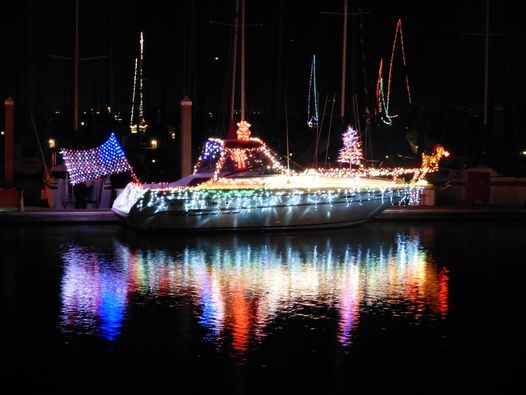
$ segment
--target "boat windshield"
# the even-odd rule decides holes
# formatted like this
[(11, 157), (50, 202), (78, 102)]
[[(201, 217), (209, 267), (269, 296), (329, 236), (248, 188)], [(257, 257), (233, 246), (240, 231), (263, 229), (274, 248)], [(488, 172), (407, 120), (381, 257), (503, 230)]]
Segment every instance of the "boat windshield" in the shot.
[[(214, 140), (208, 140), (205, 144), (199, 160), (195, 168), (195, 173), (205, 172), (216, 169), (220, 165), (219, 173), (223, 176), (227, 176), (231, 174), (240, 174), (247, 173), (247, 175), (262, 174), (276, 174), (280, 172), (273, 161), (273, 159), (276, 155), (269, 156), (268, 148), (261, 142), (256, 140), (225, 140), (221, 142)], [(222, 156), (223, 162), (219, 163)]]

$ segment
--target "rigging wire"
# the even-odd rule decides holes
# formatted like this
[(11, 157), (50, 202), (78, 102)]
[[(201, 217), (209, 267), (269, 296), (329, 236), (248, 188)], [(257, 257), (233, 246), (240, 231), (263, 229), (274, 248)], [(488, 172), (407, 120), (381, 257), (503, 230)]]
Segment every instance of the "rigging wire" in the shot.
[(404, 76), (404, 81), (409, 105), (412, 105), (413, 100), (412, 98), (407, 69), (407, 61), (404, 44), (402, 24), (402, 20), (398, 19), (396, 26), (393, 43), (391, 51), (387, 83), (387, 94), (385, 90), (383, 78), (383, 57), (380, 61), (377, 83), (376, 90), (376, 114), (379, 115), (381, 121), (388, 126), (392, 126), (392, 118), (398, 117), (396, 115), (390, 115), (389, 111), (394, 59), (398, 41), (398, 37), (400, 37), (400, 49), (402, 56), (402, 64)]
[[(307, 119), (307, 124), (310, 129), (314, 128), (317, 126), (319, 118), (318, 107), (318, 97), (316, 75), (316, 55), (313, 55), (310, 71), (309, 87), (308, 94)], [(310, 108), (312, 104), (312, 109)]]

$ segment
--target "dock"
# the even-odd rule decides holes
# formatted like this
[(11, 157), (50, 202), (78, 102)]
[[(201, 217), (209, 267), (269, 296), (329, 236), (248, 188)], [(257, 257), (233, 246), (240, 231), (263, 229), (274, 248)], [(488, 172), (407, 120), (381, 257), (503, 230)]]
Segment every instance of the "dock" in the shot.
[(503, 206), (402, 206), (387, 209), (376, 216), (373, 220), (405, 220), (442, 219), (522, 219), (526, 218), (526, 208)]
[[(509, 207), (457, 206), (405, 206), (390, 208), (375, 216), (373, 220), (378, 221), (421, 220), (430, 219), (434, 220), (451, 219), (526, 219), (526, 208)], [(29, 207), (22, 211), (11, 210), (5, 211), (0, 211), (0, 225), (9, 224), (52, 223), (119, 223), (118, 216), (108, 209), (66, 209), (62, 210), (37, 207)]]
[(38, 223), (118, 223), (118, 216), (108, 209), (56, 209), (36, 208), (27, 208), (23, 211), (0, 211), (0, 224), (8, 224), (19, 223), (21, 224)]

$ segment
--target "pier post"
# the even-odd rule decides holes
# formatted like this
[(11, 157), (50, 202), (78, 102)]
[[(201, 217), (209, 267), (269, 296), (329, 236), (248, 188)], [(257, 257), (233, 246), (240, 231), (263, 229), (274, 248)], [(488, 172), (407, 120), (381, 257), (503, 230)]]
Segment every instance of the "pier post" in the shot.
[(14, 100), (10, 97), (5, 100), (5, 184), (5, 188), (9, 188), (13, 187), (14, 179), (14, 119)]
[(181, 144), (180, 167), (181, 177), (185, 177), (192, 174), (192, 102), (186, 95), (180, 103), (181, 109)]

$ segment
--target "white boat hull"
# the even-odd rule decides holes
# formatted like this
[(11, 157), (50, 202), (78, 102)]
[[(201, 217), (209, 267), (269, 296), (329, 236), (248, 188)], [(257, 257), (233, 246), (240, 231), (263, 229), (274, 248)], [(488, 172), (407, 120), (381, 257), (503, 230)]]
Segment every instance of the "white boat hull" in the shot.
[(343, 227), (367, 221), (389, 206), (410, 199), (411, 189), (400, 188), (383, 192), (336, 193), (328, 197), (305, 193), (300, 194), (292, 192), (268, 196), (263, 192), (258, 196), (247, 198), (237, 197), (232, 199), (212, 197), (197, 198), (184, 195), (166, 196), (154, 191), (148, 191), (138, 203), (134, 205), (127, 215), (114, 209), (126, 223), (139, 230), (188, 230), (195, 231), (228, 230), (247, 230), (252, 229), (265, 230), (327, 228)]

